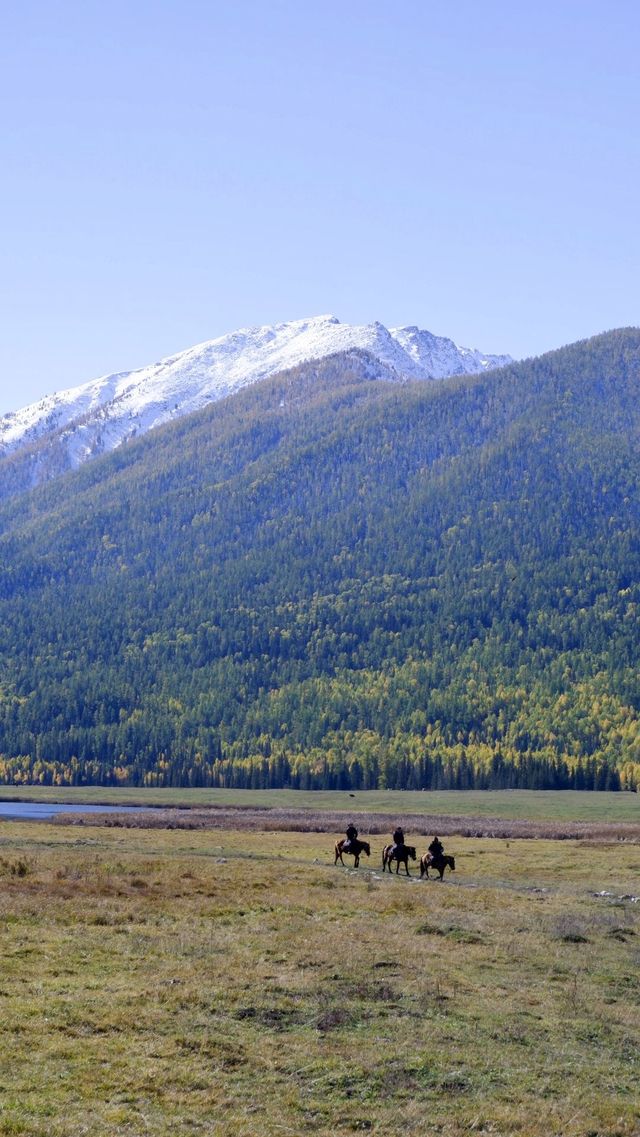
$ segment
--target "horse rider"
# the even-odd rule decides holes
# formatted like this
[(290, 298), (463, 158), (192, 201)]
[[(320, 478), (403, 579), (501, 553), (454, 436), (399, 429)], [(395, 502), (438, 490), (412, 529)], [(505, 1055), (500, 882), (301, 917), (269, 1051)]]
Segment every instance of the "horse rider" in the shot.
[(428, 851), (431, 855), (432, 862), (438, 860), (444, 853), (444, 847), (438, 836), (436, 835), (428, 847)]
[(395, 830), (393, 834), (393, 846), (392, 853), (394, 853), (396, 849), (400, 848), (404, 845), (405, 841), (403, 829), (399, 826)]
[(358, 831), (352, 821), (347, 827), (346, 832), (346, 841), (343, 847), (343, 851), (349, 851), (352, 842), (355, 841), (358, 835)]

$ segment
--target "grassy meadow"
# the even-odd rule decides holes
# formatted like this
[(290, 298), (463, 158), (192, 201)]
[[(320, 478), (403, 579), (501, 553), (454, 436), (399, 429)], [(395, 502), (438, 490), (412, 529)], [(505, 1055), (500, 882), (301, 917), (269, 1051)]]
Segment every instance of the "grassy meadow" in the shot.
[(0, 786), (0, 800), (129, 805), (194, 808), (206, 806), (272, 809), (382, 813), (395, 815), (427, 813), (449, 816), (532, 820), (640, 823), (640, 794), (619, 792), (543, 791), (362, 791), (355, 793), (343, 791), (256, 790), (167, 788), (62, 787), (25, 786)]
[(632, 1137), (640, 1132), (640, 902), (640, 845), (629, 842), (530, 841), (450, 838), (457, 870), (441, 883), (384, 875), (380, 872), (381, 837), (372, 838), (372, 858), (355, 871), (333, 866), (333, 834), (311, 833), (118, 829), (7, 822), (0, 825), (0, 1134), (36, 1137), (195, 1134), (235, 1137), (317, 1134), (518, 1134), (524, 1137)]

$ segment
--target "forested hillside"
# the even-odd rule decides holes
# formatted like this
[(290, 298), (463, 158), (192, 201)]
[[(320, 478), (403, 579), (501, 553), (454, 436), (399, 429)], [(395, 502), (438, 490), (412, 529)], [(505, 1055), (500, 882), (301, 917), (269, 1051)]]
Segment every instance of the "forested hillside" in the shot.
[(501, 786), (635, 788), (640, 775), (640, 450), (640, 330), (617, 331), (499, 371), (432, 384), (374, 381), (371, 357), (357, 352), (297, 368), (155, 432), (9, 503), (0, 512), (0, 779), (14, 780), (368, 788)]

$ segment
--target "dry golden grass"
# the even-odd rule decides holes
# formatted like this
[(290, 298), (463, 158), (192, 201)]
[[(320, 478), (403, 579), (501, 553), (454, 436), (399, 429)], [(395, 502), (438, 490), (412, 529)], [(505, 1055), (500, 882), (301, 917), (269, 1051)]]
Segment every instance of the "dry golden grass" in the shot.
[[(560, 840), (577, 839), (640, 841), (640, 819), (614, 822), (597, 818), (585, 820), (530, 818), (502, 818), (451, 814), (362, 812), (352, 809), (348, 816), (360, 831), (375, 835), (390, 835), (402, 817), (403, 826), (422, 838), (437, 832), (442, 836), (544, 839)], [(347, 824), (344, 811), (326, 809), (269, 807), (240, 804), (234, 806), (180, 807), (143, 809), (133, 812), (77, 815), (61, 813), (56, 819), (57, 824), (90, 824), (103, 827), (182, 829), (219, 829), (329, 833), (341, 832)]]
[(633, 844), (450, 839), (458, 870), (443, 883), (381, 876), (378, 839), (358, 872), (333, 866), (332, 838), (316, 833), (134, 830), (7, 824), (0, 827), (0, 1134), (28, 1134), (36, 1137), (194, 1134), (233, 1137), (312, 1133), (327, 1137), (357, 1132), (419, 1134), (520, 1134), (524, 1137), (629, 1137), (640, 1132), (638, 1057), (640, 1006), (640, 905), (627, 897), (640, 887), (640, 848)]

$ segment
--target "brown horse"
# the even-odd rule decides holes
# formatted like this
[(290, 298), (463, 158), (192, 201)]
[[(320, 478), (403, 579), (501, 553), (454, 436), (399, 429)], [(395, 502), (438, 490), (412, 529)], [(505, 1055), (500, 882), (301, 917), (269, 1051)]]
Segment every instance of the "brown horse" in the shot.
[[(354, 868), (358, 868), (360, 855), (364, 852), (368, 858), (370, 855), (370, 843), (356, 838), (349, 842), (345, 839), (338, 840), (334, 847), (335, 857), (334, 864), (341, 863), (344, 867), (344, 862), (342, 856), (343, 852), (354, 856)], [(344, 847), (349, 844), (348, 848)]]
[(428, 852), (420, 858), (420, 874), (421, 878), (426, 875), (429, 880), (429, 868), (435, 869), (439, 874), (440, 881), (443, 881), (444, 871), (448, 867), (455, 872), (455, 860), (453, 856), (442, 854), (435, 857)]
[(416, 851), (415, 847), (406, 845), (390, 845), (384, 846), (382, 862), (383, 873), (386, 867), (391, 874), (391, 862), (395, 859), (397, 863), (396, 874), (398, 874), (401, 862), (405, 865), (406, 874), (410, 876), (408, 865), (409, 858), (416, 861)]

